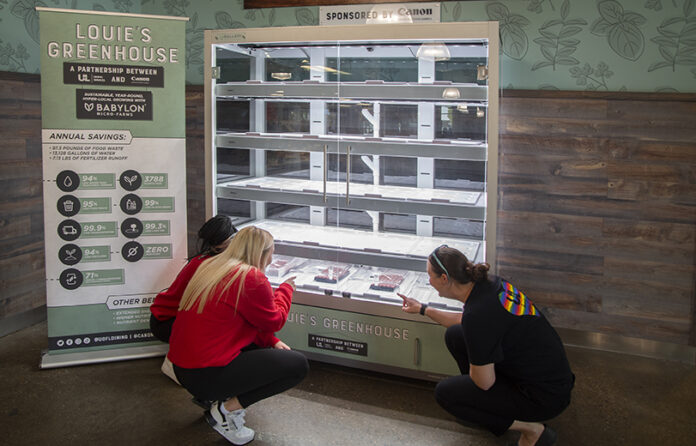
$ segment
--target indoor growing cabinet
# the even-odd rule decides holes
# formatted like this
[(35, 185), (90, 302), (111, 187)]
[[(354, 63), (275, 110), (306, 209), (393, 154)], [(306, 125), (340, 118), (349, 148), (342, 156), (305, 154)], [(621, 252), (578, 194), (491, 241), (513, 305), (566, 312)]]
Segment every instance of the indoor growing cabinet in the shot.
[(294, 275), (298, 287), (289, 321), (278, 337), (313, 358), (407, 375), (432, 378), (457, 371), (443, 344), (443, 329), (426, 318), (401, 312), (399, 292), (439, 308), (462, 311), (457, 302), (441, 298), (429, 285), (425, 269), (427, 256), (442, 243), (459, 249), (475, 262), (488, 261), (494, 269), (497, 186), (498, 23), (464, 23), (269, 28), (206, 31), (206, 214), (224, 213), (233, 217), (240, 228), (250, 223), (269, 230), (276, 240), (276, 254), (266, 273), (274, 284)]

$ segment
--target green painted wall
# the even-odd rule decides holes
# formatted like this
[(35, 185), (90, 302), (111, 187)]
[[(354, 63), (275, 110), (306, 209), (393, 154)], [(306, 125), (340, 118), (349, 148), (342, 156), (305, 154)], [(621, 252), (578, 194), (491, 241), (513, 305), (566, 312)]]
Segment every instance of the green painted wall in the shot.
[[(497, 1), (442, 2), (442, 21), (499, 20), (502, 35), (501, 84), (502, 88), (620, 91), (645, 91), (696, 92), (696, 0), (501, 0)], [(284, 8), (243, 10), (243, 0), (44, 0), (0, 0), (0, 70), (31, 73), (39, 73), (38, 23), (33, 6), (114, 11), (191, 17), (187, 27), (187, 84), (202, 84), (203, 29), (311, 25), (318, 24), (319, 7)]]

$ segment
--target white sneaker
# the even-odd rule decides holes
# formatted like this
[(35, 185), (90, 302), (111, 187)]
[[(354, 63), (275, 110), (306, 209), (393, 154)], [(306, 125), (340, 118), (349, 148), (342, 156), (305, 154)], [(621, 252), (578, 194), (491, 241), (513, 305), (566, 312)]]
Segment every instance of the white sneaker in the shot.
[(241, 409), (227, 413), (226, 415), (221, 412), (220, 406), (223, 402), (214, 402), (208, 411), (205, 412), (205, 418), (210, 425), (231, 443), (237, 445), (243, 445), (253, 440), (255, 435), (254, 430), (244, 426), (245, 409)]
[(165, 356), (164, 360), (161, 367), (161, 371), (167, 376), (175, 382), (176, 384), (181, 385), (177, 378), (173, 369), (173, 365), (171, 361)]

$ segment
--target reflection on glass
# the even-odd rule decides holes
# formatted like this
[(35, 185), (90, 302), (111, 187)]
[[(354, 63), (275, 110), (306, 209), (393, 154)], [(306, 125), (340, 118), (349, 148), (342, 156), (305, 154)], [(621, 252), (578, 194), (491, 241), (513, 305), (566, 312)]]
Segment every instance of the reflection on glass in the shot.
[(250, 101), (235, 101), (217, 100), (216, 104), (217, 128), (217, 132), (245, 132), (249, 131), (249, 113)]
[(265, 65), (266, 81), (299, 81), (308, 80), (310, 77), (309, 71), (302, 68), (302, 65), (306, 65), (307, 61), (306, 59), (294, 58), (267, 58), (265, 61)]
[(244, 200), (236, 200), (221, 198), (217, 198), (217, 212), (220, 214), (229, 215), (233, 220), (235, 225), (241, 224), (251, 219), (251, 202)]
[(385, 137), (394, 137), (417, 138), (418, 134), (418, 110), (417, 105), (393, 104), (382, 104), (380, 116), (380, 136)]
[(437, 236), (448, 236), (462, 238), (470, 238), (478, 240), (484, 240), (484, 222), (476, 220), (471, 220), (455, 218), (434, 217), (433, 234)]
[(309, 103), (305, 102), (290, 102), (270, 101), (266, 103), (266, 131), (272, 133), (309, 133)]
[(331, 226), (336, 226), (346, 228), (369, 230), (371, 230), (373, 226), (372, 218), (365, 211), (360, 211), (341, 209), (330, 208), (327, 212), (327, 224)]
[(449, 160), (436, 159), (435, 162), (435, 188), (477, 191), (485, 191), (485, 178), (486, 170), (485, 161)]
[(417, 158), (380, 156), (380, 184), (397, 186), (412, 187), (417, 187)]
[(395, 214), (381, 213), (380, 230), (407, 233), (412, 234), (416, 232), (417, 217), (415, 215)]
[(310, 209), (306, 206), (292, 205), (280, 203), (266, 202), (265, 205), (267, 219), (275, 220), (299, 222), (300, 223), (309, 223), (310, 213)]
[(449, 50), (445, 44), (441, 42), (423, 42), (418, 48), (416, 56), (419, 59), (427, 60), (432, 61), (444, 61), (449, 60), (451, 56)]
[(454, 58), (444, 61), (435, 62), (436, 76), (436, 81), (450, 81), (454, 83), (473, 83), (481, 85), (487, 85), (487, 79), (478, 80), (478, 66), (483, 65), (487, 65), (487, 58), (479, 57), (481, 58)]
[(216, 81), (217, 83), (236, 82), (243, 82), (249, 79), (249, 75), (251, 67), (251, 59), (249, 56), (235, 52), (227, 51), (219, 47), (216, 51), (216, 64), (220, 69), (220, 76)]
[(334, 102), (326, 104), (326, 132), (330, 135), (341, 134), (363, 136), (372, 136), (374, 131), (372, 122), (373, 118), (373, 105), (370, 103), (343, 103), (339, 104)]
[(279, 176), (291, 178), (309, 179), (309, 153), (305, 152), (269, 151), (266, 154), (266, 174), (269, 176)]
[[(327, 66), (337, 71), (327, 73), (326, 81), (357, 82), (364, 82), (370, 80), (382, 80), (386, 82), (418, 82), (418, 60), (415, 58), (341, 58), (340, 61), (336, 58), (327, 58)], [(340, 70), (340, 74), (336, 72)]]
[(243, 149), (217, 148), (217, 161), (218, 171), (217, 178), (218, 182), (227, 181), (235, 177), (242, 176), (247, 176), (250, 174), (249, 165), (249, 150)]
[(435, 133), (435, 138), (440, 139), (465, 139), (486, 141), (486, 108), (482, 106), (463, 104), (456, 106), (436, 106)]

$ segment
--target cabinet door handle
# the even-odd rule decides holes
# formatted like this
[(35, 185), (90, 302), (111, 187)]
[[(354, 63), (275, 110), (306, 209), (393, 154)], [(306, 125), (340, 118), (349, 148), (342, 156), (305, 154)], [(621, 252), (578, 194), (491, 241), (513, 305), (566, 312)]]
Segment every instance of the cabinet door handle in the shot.
[(421, 349), (421, 342), (419, 338), (415, 338), (414, 343), (414, 349), (413, 364), (417, 366), (420, 365)]
[(323, 176), (323, 202), (327, 204), (327, 152), (328, 146), (326, 143), (323, 148), (323, 171), (324, 169)]
[(350, 156), (351, 150), (351, 146), (347, 146), (347, 158), (346, 179), (346, 205), (350, 204), (349, 192), (350, 176), (350, 172), (351, 160)]

